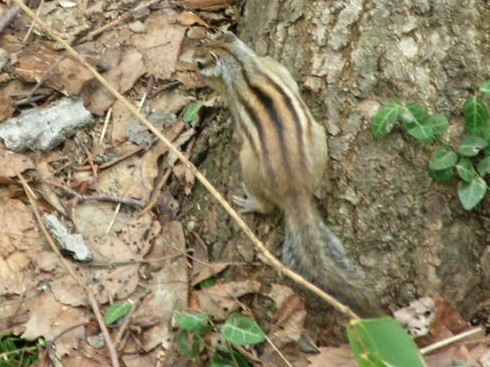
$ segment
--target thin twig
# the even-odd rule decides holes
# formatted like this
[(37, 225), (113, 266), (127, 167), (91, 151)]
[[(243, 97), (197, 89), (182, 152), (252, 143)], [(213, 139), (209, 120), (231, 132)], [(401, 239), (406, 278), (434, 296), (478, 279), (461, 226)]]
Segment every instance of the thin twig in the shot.
[[(26, 43), (33, 30), (35, 26), (35, 22), (32, 22), (27, 32), (22, 41), (22, 43)], [(44, 4), (44, 0), (41, 0), (38, 7), (35, 15), (39, 17), (41, 10)]]
[(112, 109), (112, 107), (107, 111), (106, 116), (104, 122), (103, 128), (101, 134), (99, 141), (99, 144), (102, 144), (106, 133), (109, 122), (112, 116), (113, 107)]
[(91, 322), (83, 322), (71, 326), (61, 332), (57, 335), (52, 338), (51, 343), (53, 343), (64, 335), (71, 331), (80, 327), (82, 327), (87, 326), (91, 324)]
[(92, 158), (92, 154), (83, 142), (76, 137), (75, 136), (75, 141), (79, 144), (87, 158), (88, 161), (93, 173), (95, 181), (96, 180), (97, 181), (98, 174), (97, 173), (97, 168), (94, 163)]
[(109, 224), (107, 228), (105, 233), (108, 234), (110, 233), (115, 223), (116, 219), (121, 207), (121, 203), (118, 203), (114, 211), (113, 215)]
[(124, 266), (146, 264), (158, 264), (184, 256), (187, 256), (186, 252), (181, 254), (171, 255), (165, 257), (154, 259), (146, 259), (136, 260), (105, 262), (96, 262), (94, 261), (86, 263), (80, 263), (80, 266), (85, 267), (108, 268), (118, 266)]
[(467, 331), (432, 344), (419, 350), (422, 355), (426, 355), (434, 351), (442, 348), (453, 343), (460, 341), (466, 338), (483, 332), (482, 327), (477, 327)]
[(146, 203), (143, 201), (126, 197), (117, 196), (103, 193), (99, 193), (91, 195), (85, 195), (81, 194), (74, 190), (70, 188), (54, 182), (48, 181), (43, 181), (47, 184), (63, 190), (70, 195), (74, 196), (79, 202), (92, 200), (95, 201), (101, 201), (118, 203), (126, 205), (140, 208), (144, 207)]
[(289, 367), (294, 367), (279, 349), (271, 340), (266, 334), (266, 339), (269, 344), (279, 356), (286, 364)]
[(80, 63), (86, 67), (103, 86), (107, 88), (114, 97), (119, 101), (157, 137), (166, 145), (171, 152), (177, 156), (195, 176), (208, 191), (219, 203), (224, 209), (233, 219), (251, 241), (261, 254), (262, 261), (271, 266), (277, 271), (316, 294), (337, 310), (352, 319), (360, 319), (360, 317), (351, 309), (317, 286), (308, 281), (304, 277), (282, 264), (277, 258), (272, 255), (261, 240), (254, 233), (241, 217), (210, 182), (184, 154), (171, 143), (169, 139), (162, 134), (153, 124), (138, 111), (139, 110), (121, 94), (92, 66), (79, 53), (57, 34), (45, 23), (41, 20), (20, 0), (13, 0), (30, 18), (35, 19), (39, 27), (43, 29), (46, 34), (64, 47), (66, 51), (78, 59)]
[(106, 326), (102, 318), (100, 310), (92, 291), (81, 279), (76, 273), (72, 266), (63, 256), (45, 226), (34, 198), (31, 194), (32, 190), (21, 174), (17, 172), (17, 174), (24, 188), (24, 190), (33, 210), (37, 223), (53, 251), (57, 256), (63, 266), (68, 273), (82, 289), (83, 289), (87, 296), (93, 312), (96, 317), (104, 337), (111, 361), (113, 367), (118, 367), (120, 366), (117, 353), (112, 342)]

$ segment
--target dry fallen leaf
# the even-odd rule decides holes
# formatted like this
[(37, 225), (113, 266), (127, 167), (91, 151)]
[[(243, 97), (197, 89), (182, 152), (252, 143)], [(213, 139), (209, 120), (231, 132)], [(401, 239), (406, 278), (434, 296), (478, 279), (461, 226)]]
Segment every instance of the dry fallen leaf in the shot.
[(429, 367), (442, 367), (465, 366), (474, 366), (476, 367), (481, 365), (477, 361), (473, 359), (466, 346), (462, 345), (452, 345), (436, 353), (423, 357)]
[[(28, 340), (34, 340), (42, 336), (49, 342), (71, 327), (88, 321), (87, 315), (80, 309), (67, 307), (57, 302), (51, 293), (47, 292), (27, 302), (30, 313), (30, 320), (25, 324), (26, 330), (21, 336)], [(85, 337), (84, 327), (79, 327), (74, 329), (60, 337), (56, 339), (54, 349), (57, 356), (60, 357), (71, 352), (78, 346), (80, 339)]]
[(201, 265), (201, 270), (197, 276), (192, 280), (192, 285), (194, 286), (198, 284), (202, 281), (220, 273), (230, 265), (230, 263), (208, 263), (202, 266)]
[[(118, 47), (120, 48), (111, 49), (106, 52), (102, 58), (102, 62), (109, 70), (103, 74), (104, 78), (119, 92), (122, 94), (133, 88), (134, 84), (145, 72), (143, 64), (143, 56), (137, 48), (133, 47)], [(86, 108), (93, 113), (97, 115), (102, 115), (111, 107), (116, 98), (104, 87), (100, 85), (87, 93), (86, 104)]]
[(209, 24), (200, 17), (195, 13), (190, 11), (183, 11), (178, 15), (177, 20), (181, 25), (187, 26), (196, 25), (194, 24), (200, 25), (208, 29), (211, 29), (211, 25)]
[(152, 272), (146, 286), (148, 290), (152, 291), (134, 314), (134, 322), (142, 326), (154, 324), (154, 326), (146, 329), (141, 342), (144, 349), (148, 351), (160, 344), (167, 350), (171, 348), (172, 334), (170, 323), (175, 309), (186, 309), (188, 304), (188, 291), (189, 283), (185, 256), (176, 256), (184, 253), (186, 249), (184, 231), (180, 222), (174, 221), (165, 224), (162, 228), (161, 235), (154, 243), (153, 250), (147, 259), (175, 257), (175, 258), (164, 261), (158, 270)]
[(59, 52), (54, 49), (52, 43), (45, 42), (41, 44), (35, 44), (18, 55), (18, 66), (15, 70), (15, 74), (20, 78), (28, 82), (35, 82), (44, 81), (46, 85), (50, 86), (68, 95), (78, 95), (80, 92), (85, 82), (93, 78), (92, 74), (82, 65), (65, 51)]
[(339, 347), (323, 347), (319, 348), (320, 353), (313, 356), (309, 356), (308, 358), (311, 363), (306, 367), (356, 367), (357, 365), (353, 354), (351, 349), (349, 345), (343, 345)]
[(172, 17), (167, 14), (164, 13), (149, 17), (145, 23), (145, 27), (147, 31), (145, 34), (131, 34), (130, 43), (140, 51), (144, 56), (144, 60), (145, 72), (156, 76), (163, 79), (168, 79), (174, 70), (185, 34), (187, 28), (173, 23)]
[(3, 91), (0, 91), (0, 122), (1, 122), (11, 117), (14, 113), (16, 109), (15, 104), (13, 100), (8, 94)]
[[(430, 333), (427, 335), (416, 339), (418, 345), (423, 346), (429, 345), (454, 335), (461, 332), (465, 329), (469, 327), (469, 323), (464, 319), (448, 301), (437, 295), (431, 297), (431, 298), (435, 305), (430, 324)], [(420, 314), (419, 319), (423, 318), (425, 314)], [(420, 312), (424, 312), (423, 308)]]
[(33, 162), (27, 155), (12, 152), (3, 148), (0, 148), (0, 183), (7, 183), (11, 181), (11, 179), (17, 176), (17, 173), (22, 173), (27, 170), (36, 168)]
[[(264, 294), (272, 299), (275, 303), (277, 310), (276, 316), (277, 322), (271, 331), (269, 336), (273, 343), (275, 345), (280, 348), (289, 343), (300, 339), (304, 329), (304, 324), (306, 317), (305, 300), (299, 296), (290, 288), (286, 286), (278, 284), (272, 284), (270, 291)], [(274, 351), (269, 345), (265, 347), (268, 353), (273, 353)]]
[(259, 292), (261, 286), (260, 282), (253, 280), (246, 280), (244, 281), (240, 281), (224, 283), (205, 288), (199, 291), (195, 291), (194, 294), (198, 299), (201, 310), (211, 313), (216, 320), (223, 320), (231, 312), (239, 308), (240, 305), (237, 299), (246, 294)]

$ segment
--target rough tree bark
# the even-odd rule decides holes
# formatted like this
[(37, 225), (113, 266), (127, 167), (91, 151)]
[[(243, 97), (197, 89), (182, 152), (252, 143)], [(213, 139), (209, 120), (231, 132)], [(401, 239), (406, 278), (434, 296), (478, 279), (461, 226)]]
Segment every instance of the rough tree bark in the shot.
[[(490, 3), (485, 1), (437, 0), (394, 1), (390, 0), (355, 0), (333, 1), (311, 0), (249, 0), (243, 3), (239, 31), (240, 37), (262, 55), (270, 55), (287, 65), (299, 83), (302, 91), (317, 119), (326, 126), (329, 134), (330, 163), (325, 197), (319, 204), (333, 230), (341, 237), (367, 273), (376, 279), (378, 291), (383, 295), (383, 301), (393, 306), (406, 304), (418, 296), (440, 293), (468, 315), (478, 312), (480, 303), (488, 299), (490, 288), (490, 250), (487, 246), (490, 202), (487, 198), (477, 210), (466, 212), (459, 203), (454, 182), (447, 186), (433, 183), (425, 171), (433, 148), (418, 142), (404, 133), (396, 132), (377, 142), (373, 139), (368, 128), (370, 118), (380, 105), (395, 98), (422, 103), (429, 111), (442, 113), (450, 118), (450, 128), (445, 138), (457, 142), (463, 131), (463, 124), (460, 112), (467, 96), (483, 81), (490, 78)], [(205, 239), (214, 245), (214, 255), (230, 253), (250, 261), (252, 254), (229, 228), (230, 223), (220, 211), (203, 217), (204, 228), (218, 227), (205, 233)], [(238, 170), (230, 145), (219, 143), (214, 145), (203, 165), (211, 176), (215, 171), (225, 192), (240, 190)], [(277, 231), (268, 234), (270, 228), (281, 228), (279, 219), (249, 219), (263, 238), (277, 238)], [(227, 123), (221, 129), (229, 140), (231, 125)], [(224, 168), (228, 169), (223, 176), (217, 173)]]
[(434, 112), (439, 112), (451, 117), (452, 128), (447, 137), (456, 140), (461, 133), (462, 122), (459, 116), (463, 104), (470, 91), (490, 76), (489, 2), (452, 0), (382, 1), (353, 0), (339, 1), (275, 0), (271, 1), (249, 0), (244, 4), (241, 36), (261, 54), (271, 55), (286, 64), (300, 81), (316, 116), (328, 127), (330, 148), (329, 196), (325, 204), (333, 227), (359, 255), (361, 263), (377, 280), (379, 289), (399, 302), (406, 302), (417, 295), (438, 292), (470, 313), (490, 289), (490, 252), (487, 246), (489, 233), (485, 229), (488, 200), (479, 210), (469, 213), (462, 209), (456, 197), (454, 183), (450, 188), (432, 183), (425, 170), (432, 149), (403, 134), (396, 133), (381, 141), (374, 141), (367, 129), (369, 119), (379, 104), (396, 97), (403, 101), (418, 101)]

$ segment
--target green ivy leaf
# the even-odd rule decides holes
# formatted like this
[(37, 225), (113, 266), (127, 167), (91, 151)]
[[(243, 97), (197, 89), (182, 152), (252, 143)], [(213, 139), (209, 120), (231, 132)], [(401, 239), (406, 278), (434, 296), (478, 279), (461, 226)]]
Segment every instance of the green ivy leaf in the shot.
[(251, 345), (260, 343), (265, 340), (265, 334), (258, 324), (253, 320), (238, 313), (231, 313), (225, 322), (220, 328), (222, 336), (233, 345)]
[(428, 115), (424, 108), (414, 103), (410, 103), (405, 106), (400, 116), (402, 123), (403, 128), (412, 136), (418, 140), (425, 142), (429, 142), (433, 140), (434, 136), (433, 128)]
[(470, 210), (474, 208), (483, 198), (485, 194), (487, 189), (487, 185), (485, 181), (480, 176), (476, 176), (472, 181), (468, 182), (460, 183), (457, 190), (458, 192), (458, 196), (463, 206), (466, 210)]
[(377, 113), (372, 120), (371, 125), (371, 132), (374, 138), (378, 139), (385, 136), (392, 130), (396, 123), (400, 112), (402, 107), (399, 103), (392, 102), (381, 108)]
[(489, 95), (490, 97), (490, 80), (488, 80), (484, 82), (480, 85), (480, 91), (486, 95)]
[(482, 138), (488, 143), (490, 143), (490, 126), (485, 126), (480, 129), (478, 134), (477, 135)]
[(210, 287), (215, 285), (216, 284), (216, 280), (212, 277), (205, 279), (198, 283), (200, 289), (202, 289)]
[(132, 307), (129, 303), (120, 301), (116, 302), (114, 302), (106, 311), (104, 317), (104, 321), (106, 325), (109, 325), (117, 321), (128, 314), (131, 311)]
[(484, 176), (490, 173), (490, 157), (486, 157), (479, 162), (477, 168), (478, 171), (481, 176)]
[(429, 176), (436, 182), (441, 183), (445, 183), (452, 179), (454, 176), (454, 171), (452, 167), (442, 170), (434, 170), (428, 169)]
[(483, 101), (479, 97), (475, 96), (470, 96), (466, 101), (463, 108), (463, 113), (466, 123), (468, 130), (472, 133), (478, 135), (481, 129), (487, 126), (489, 115), (488, 109)]
[(189, 331), (200, 331), (204, 330), (208, 328), (208, 319), (209, 317), (207, 313), (197, 313), (179, 312), (175, 312), (175, 320), (178, 326), (183, 329)]
[(199, 112), (205, 103), (199, 101), (198, 102), (194, 102), (186, 106), (186, 107), (183, 114), (183, 121), (186, 123), (191, 123), (196, 122), (199, 118)]
[(444, 170), (449, 168), (453, 166), (458, 160), (457, 154), (453, 151), (451, 147), (447, 145), (443, 145), (437, 150), (432, 154), (431, 160), (429, 164), (429, 168), (434, 171)]
[(461, 157), (456, 167), (456, 169), (460, 178), (467, 182), (471, 182), (477, 175), (477, 173), (470, 159), (463, 157)]
[(471, 157), (475, 156), (483, 149), (487, 147), (488, 143), (482, 138), (478, 136), (470, 135), (465, 137), (464, 137), (458, 148), (459, 155), (460, 154), (467, 157)]
[(200, 356), (201, 352), (204, 348), (204, 344), (202, 338), (200, 338), (195, 334), (183, 329), (178, 332), (176, 339), (176, 343), (180, 353), (187, 357), (197, 358)]
[(218, 350), (211, 359), (210, 363), (210, 367), (250, 367), (251, 365), (244, 356), (237, 352), (233, 350)]
[(387, 366), (400, 367), (404, 366), (417, 367), (426, 367), (417, 346), (413, 340), (396, 320), (387, 317), (385, 318), (362, 320), (352, 320), (347, 327), (347, 335), (355, 357), (359, 367), (383, 367)]
[(441, 136), (445, 133), (447, 129), (449, 124), (447, 118), (444, 116), (440, 114), (436, 114), (431, 116), (428, 118), (428, 124), (432, 129), (435, 136)]

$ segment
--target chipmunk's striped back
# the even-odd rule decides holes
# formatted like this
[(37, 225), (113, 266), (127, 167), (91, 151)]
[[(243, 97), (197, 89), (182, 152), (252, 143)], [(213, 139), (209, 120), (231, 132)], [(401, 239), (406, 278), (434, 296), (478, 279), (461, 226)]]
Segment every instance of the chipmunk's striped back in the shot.
[(306, 105), (300, 97), (297, 85), (285, 67), (270, 58), (260, 57), (230, 32), (219, 40), (210, 42), (198, 49), (194, 56), (195, 64), (207, 81), (226, 101), (233, 114), (242, 138), (240, 161), (247, 198), (234, 197), (235, 203), (242, 207), (242, 212), (256, 212), (267, 213), (276, 205), (285, 213), (286, 233), (282, 259), (290, 266), (311, 280), (344, 300), (365, 316), (373, 316), (379, 314), (374, 295), (360, 270), (351, 263), (341, 242), (323, 222), (313, 203), (313, 194), (326, 169), (327, 147), (324, 128), (313, 119)]
[(315, 170), (324, 171), (326, 160), (326, 139), (323, 128), (315, 122), (305, 104), (299, 96), (298, 87), (289, 73), (283, 66), (271, 59), (258, 57), (249, 47), (231, 34), (227, 34), (222, 40), (209, 43), (197, 51), (195, 56), (196, 64), (212, 86), (224, 97), (233, 113), (245, 145), (249, 147), (251, 157), (258, 162), (262, 180), (270, 181), (269, 186), (274, 186), (272, 202), (280, 207), (283, 202), (283, 196), (299, 189), (312, 193), (317, 183)]

